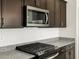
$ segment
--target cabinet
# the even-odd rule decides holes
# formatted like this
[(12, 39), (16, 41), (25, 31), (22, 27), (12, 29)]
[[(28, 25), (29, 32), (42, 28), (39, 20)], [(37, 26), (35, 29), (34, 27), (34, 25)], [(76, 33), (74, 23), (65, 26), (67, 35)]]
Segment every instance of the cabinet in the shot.
[(60, 26), (62, 27), (66, 27), (66, 1), (60, 1), (60, 16), (61, 14), (60, 18), (60, 22), (61, 22)]
[[(69, 55), (69, 59), (75, 59), (75, 46), (73, 47), (69, 50), (69, 54), (67, 55)], [(67, 59), (67, 58), (66, 57), (66, 59)]]
[(25, 5), (35, 6), (35, 0), (25, 0)]
[(43, 9), (47, 9), (47, 0), (36, 0), (36, 7), (42, 8)]
[(40, 8), (45, 9), (47, 9), (47, 0), (39, 0), (41, 1), (40, 6)]
[(47, 9), (50, 11), (49, 16), (49, 22), (50, 26), (55, 27), (66, 27), (66, 2), (63, 0), (47, 0)]
[(60, 12), (61, 14), (60, 9), (60, 0), (55, 0), (55, 27), (60, 27), (60, 24), (61, 20), (60, 22), (61, 18), (60, 20), (61, 15)]
[(0, 1), (0, 29), (1, 27), (1, 0)]
[[(21, 4), (22, 6), (21, 2), (22, 4), (21, 0), (0, 0), (2, 1), (1, 3), (2, 5), (1, 6), (2, 12), (1, 10), (2, 16), (2, 20), (1, 18), (3, 26), (1, 27), (5, 28), (9, 28), (18, 27), (22, 27), (21, 24), (22, 26), (21, 21), (22, 23), (21, 12), (21, 6), (22, 8)], [(0, 15), (0, 17), (1, 17), (1, 16)]]
[(59, 54), (56, 58), (53, 59), (75, 59), (75, 44), (71, 44), (69, 45), (64, 48), (62, 46), (62, 49), (60, 49)]
[(50, 26), (53, 27), (55, 26), (55, 0), (47, 0), (47, 8), (49, 11), (48, 18), (49, 16), (48, 21)]
[(55, 27), (66, 27), (66, 1), (62, 0), (54, 0), (56, 1), (55, 4)]
[(25, 0), (25, 4), (28, 5), (40, 8), (45, 9), (46, 9), (47, 5), (46, 2), (47, 4), (47, 0)]
[(24, 1), (24, 5), (28, 5), (40, 8), (44, 9), (48, 9), (49, 10), (49, 14), (48, 17), (49, 15), (49, 20), (48, 20), (50, 27), (66, 27), (66, 2), (63, 0), (0, 0), (0, 27), (6, 28), (21, 27), (22, 27), (22, 6), (23, 2), (21, 1)]
[(30, 5), (33, 6), (44, 9), (48, 9), (49, 10), (49, 14), (48, 17), (49, 15), (49, 20), (48, 20), (50, 27), (66, 27), (66, 1), (62, 0), (24, 0), (26, 1), (26, 5)]
[(58, 49), (58, 51), (59, 55), (55, 58), (53, 59), (66, 59), (66, 47), (65, 46)]

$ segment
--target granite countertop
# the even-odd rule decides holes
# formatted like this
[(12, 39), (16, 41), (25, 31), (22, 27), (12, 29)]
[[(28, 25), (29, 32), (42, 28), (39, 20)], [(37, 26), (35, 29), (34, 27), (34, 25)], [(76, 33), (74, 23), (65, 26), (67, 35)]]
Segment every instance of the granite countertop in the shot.
[[(35, 56), (27, 53), (26, 53), (15, 50), (11, 50), (13, 51), (2, 52), (4, 53), (1, 52), (0, 54), (0, 58), (3, 59), (29, 59)], [(35, 42), (39, 42), (49, 44), (54, 45), (58, 48), (65, 46), (70, 44), (75, 43), (75, 39), (73, 38), (64, 38), (58, 37), (60, 38), (54, 38), (48, 39), (37, 41)]]
[(15, 50), (11, 50), (13, 51), (1, 52), (0, 55), (0, 59), (29, 59), (34, 57), (34, 55), (33, 55), (19, 51)]
[(58, 47), (56, 48), (59, 48), (70, 44), (75, 43), (75, 39), (73, 38), (66, 38), (58, 37), (60, 38), (48, 39), (44, 41), (44, 40), (37, 41), (39, 42), (49, 44), (56, 46)]

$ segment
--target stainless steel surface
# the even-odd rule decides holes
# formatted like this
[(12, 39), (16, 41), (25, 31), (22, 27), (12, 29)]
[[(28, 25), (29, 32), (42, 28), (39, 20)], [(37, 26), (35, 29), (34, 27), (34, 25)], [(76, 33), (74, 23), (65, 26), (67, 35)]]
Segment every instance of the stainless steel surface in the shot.
[[(37, 26), (35, 27), (42, 26), (40, 27), (45, 26), (49, 26), (48, 21), (48, 15), (49, 11), (44, 9), (34, 7), (30, 6), (27, 6), (27, 17), (26, 15), (27, 19), (27, 23), (26, 26)], [(36, 15), (35, 15), (33, 17), (33, 13), (31, 12), (35, 11), (45, 13), (45, 18), (46, 16), (45, 20), (39, 19), (41, 20), (32, 20), (33, 18), (35, 16), (36, 18)], [(41, 17), (41, 16), (40, 15), (40, 17)], [(44, 24), (43, 25), (43, 23), (44, 23)]]
[(56, 53), (56, 54), (46, 59), (52, 59), (56, 58), (59, 54), (60, 53)]
[(46, 25), (48, 22), (48, 14), (46, 14)]
[(32, 10), (41, 12), (48, 13), (49, 13), (49, 11), (44, 9), (39, 8), (30, 6), (27, 6), (27, 10)]

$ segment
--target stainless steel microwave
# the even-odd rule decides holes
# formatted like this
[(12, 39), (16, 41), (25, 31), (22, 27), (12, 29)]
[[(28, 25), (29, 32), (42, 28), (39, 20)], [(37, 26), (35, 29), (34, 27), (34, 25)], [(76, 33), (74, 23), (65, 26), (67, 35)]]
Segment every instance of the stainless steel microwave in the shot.
[(27, 6), (26, 9), (27, 10), (26, 13), (27, 14), (26, 19), (27, 17), (26, 22), (26, 26), (38, 27), (41, 26), (39, 27), (44, 26), (49, 26), (48, 21), (48, 17), (49, 11), (44, 9), (39, 8), (30, 6)]

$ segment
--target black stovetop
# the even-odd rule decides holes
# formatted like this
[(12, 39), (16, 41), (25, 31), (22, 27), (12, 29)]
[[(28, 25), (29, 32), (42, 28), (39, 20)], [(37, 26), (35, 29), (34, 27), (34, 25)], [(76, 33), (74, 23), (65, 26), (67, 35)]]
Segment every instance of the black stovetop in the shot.
[(22, 51), (26, 53), (28, 53), (38, 56), (42, 55), (47, 54), (50, 52), (54, 53), (55, 51), (55, 46), (53, 45), (43, 43), (35, 42), (37, 43), (33, 43), (21, 46), (16, 47), (17, 50)]

